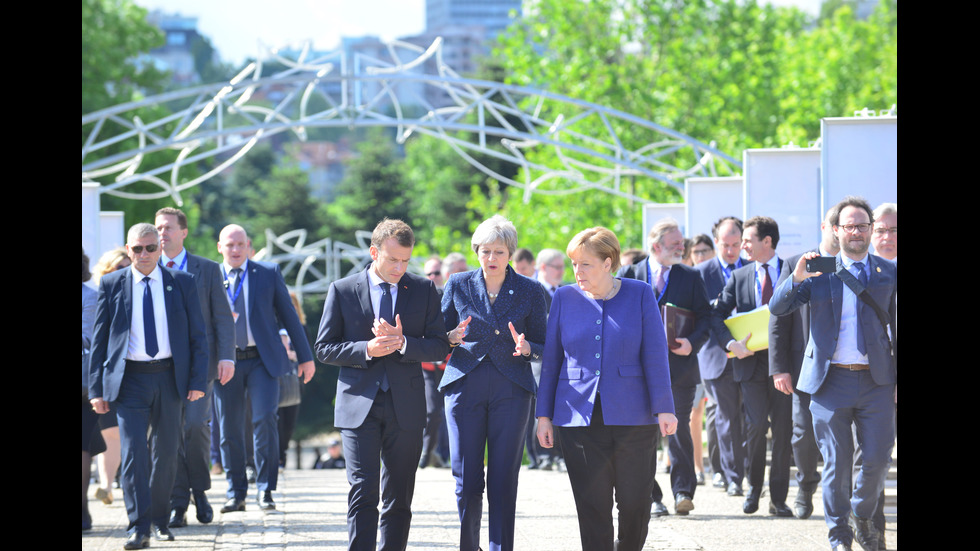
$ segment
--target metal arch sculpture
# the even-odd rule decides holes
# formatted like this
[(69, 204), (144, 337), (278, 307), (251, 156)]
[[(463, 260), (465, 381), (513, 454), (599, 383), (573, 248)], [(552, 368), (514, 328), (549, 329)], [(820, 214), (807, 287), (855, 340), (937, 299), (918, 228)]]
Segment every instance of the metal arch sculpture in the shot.
[[(459, 77), (444, 61), (441, 36), (427, 48), (400, 41), (383, 42), (390, 60), (359, 53), (346, 55), (341, 50), (317, 56), (306, 41), (293, 59), (274, 49), (265, 57), (286, 67), (270, 76), (263, 76), (263, 61), (251, 62), (229, 82), (183, 89), (83, 115), (82, 181), (104, 181), (99, 192), (135, 199), (171, 198), (182, 205), (181, 192), (224, 170), (248, 152), (260, 140), (288, 130), (304, 141), (310, 127), (395, 126), (400, 144), (414, 132), (441, 138), (473, 166), (499, 181), (523, 189), (526, 202), (533, 193), (562, 194), (597, 189), (644, 203), (649, 200), (623, 191), (619, 186), (622, 176), (643, 175), (680, 187), (685, 177), (718, 175), (718, 164), (727, 175), (741, 168), (740, 162), (715, 148), (688, 136), (627, 113), (535, 89)], [(482, 154), (520, 166), (521, 181), (503, 176), (481, 163), (472, 153)], [(204, 174), (181, 183), (180, 168), (212, 158), (215, 165)], [(142, 121), (137, 110), (156, 105), (167, 106), (169, 114), (152, 121)], [(528, 152), (551, 147), (558, 166), (547, 166), (528, 157)], [(632, 137), (643, 133), (651, 138), (636, 150), (624, 146), (623, 131), (627, 129)], [(144, 167), (147, 153), (171, 151), (172, 161)], [(426, 98), (426, 90), (436, 90), (449, 100), (449, 105), (435, 105)], [(150, 182), (154, 191), (130, 189), (136, 182)], [(463, 140), (449, 133), (475, 133), (476, 141)], [(412, 116), (413, 106), (422, 106), (422, 115)], [(121, 152), (100, 153), (133, 144)], [(489, 147), (493, 139), (503, 148)], [(466, 122), (474, 114), (476, 122)]]

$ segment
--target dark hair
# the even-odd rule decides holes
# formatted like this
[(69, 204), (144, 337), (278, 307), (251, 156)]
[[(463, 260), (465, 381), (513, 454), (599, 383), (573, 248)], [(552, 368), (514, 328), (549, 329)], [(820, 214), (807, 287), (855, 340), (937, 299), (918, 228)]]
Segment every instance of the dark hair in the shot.
[(843, 209), (850, 206), (862, 209), (867, 212), (869, 219), (869, 223), (873, 223), (874, 219), (873, 211), (868, 203), (863, 198), (854, 196), (847, 196), (832, 208), (829, 217), (829, 222), (834, 226), (839, 225), (840, 214)]
[(156, 212), (155, 216), (166, 215), (172, 215), (177, 218), (178, 226), (182, 229), (187, 229), (187, 218), (185, 214), (179, 209), (172, 207), (165, 207), (160, 209)]
[(518, 248), (515, 252), (513, 259), (515, 263), (523, 261), (524, 262), (529, 262), (533, 264), (535, 260), (535, 256), (531, 250), (521, 247), (523, 248)]
[(714, 251), (714, 247), (712, 238), (706, 234), (701, 233), (697, 235), (691, 239), (692, 245), (691, 244), (692, 249), (700, 244), (705, 244), (709, 246)]
[(775, 249), (779, 240), (779, 234), (778, 225), (775, 220), (769, 217), (761, 216), (756, 216), (747, 220), (744, 224), (744, 228), (755, 227), (757, 232), (758, 238), (761, 240), (768, 236), (771, 240), (772, 249)]
[(412, 229), (403, 221), (396, 219), (390, 219), (386, 218), (378, 223), (372, 234), (371, 245), (379, 249), (389, 239), (394, 238), (400, 247), (414, 247), (415, 239)]
[(724, 223), (728, 221), (734, 222), (738, 229), (740, 233), (743, 231), (743, 224), (740, 218), (732, 216), (721, 217), (713, 226), (712, 229), (712, 235), (716, 240), (718, 237), (718, 230), (720, 226)]

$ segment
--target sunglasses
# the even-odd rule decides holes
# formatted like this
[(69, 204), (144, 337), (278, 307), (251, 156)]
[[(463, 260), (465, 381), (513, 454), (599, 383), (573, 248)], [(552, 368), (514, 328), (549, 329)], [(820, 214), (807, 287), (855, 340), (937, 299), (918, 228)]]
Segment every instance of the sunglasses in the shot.
[(435, 276), (441, 275), (441, 272), (439, 271), (434, 271), (426, 273), (426, 276), (430, 276), (437, 275)]
[(145, 247), (141, 245), (131, 246), (130, 248), (135, 255), (141, 254), (145, 248), (146, 252), (151, 253), (155, 252), (159, 246), (156, 244), (145, 245)]

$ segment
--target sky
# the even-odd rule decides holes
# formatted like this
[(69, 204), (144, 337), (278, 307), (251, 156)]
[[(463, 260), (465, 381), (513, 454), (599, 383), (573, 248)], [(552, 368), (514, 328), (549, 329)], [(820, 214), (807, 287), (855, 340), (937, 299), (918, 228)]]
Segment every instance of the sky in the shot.
[[(425, 0), (134, 0), (134, 3), (150, 10), (159, 9), (165, 12), (198, 17), (198, 31), (209, 39), (223, 61), (238, 67), (249, 57), (259, 57), (261, 43), (268, 47), (282, 47), (310, 39), (316, 50), (331, 50), (337, 47), (342, 36), (349, 37), (372, 35), (387, 39), (422, 33), (425, 27)], [(821, 0), (767, 0), (773, 5), (795, 5), (810, 13), (817, 14)]]

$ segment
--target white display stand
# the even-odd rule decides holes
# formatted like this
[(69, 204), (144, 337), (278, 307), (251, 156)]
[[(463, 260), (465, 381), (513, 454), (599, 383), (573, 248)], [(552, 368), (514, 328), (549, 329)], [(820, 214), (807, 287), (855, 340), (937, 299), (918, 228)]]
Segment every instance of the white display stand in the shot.
[(885, 202), (897, 202), (897, 116), (875, 116), (869, 117), (821, 118), (822, 146), (821, 173), (822, 206), (825, 211), (846, 196), (859, 196), (867, 200), (872, 209)]
[(690, 230), (684, 234), (690, 238), (702, 233), (710, 236), (713, 225), (722, 217), (730, 216), (743, 217), (744, 178), (740, 176), (728, 177), (697, 177), (685, 179), (685, 195), (687, 199), (686, 217), (682, 223)]
[(777, 149), (748, 149), (743, 152), (743, 168), (745, 172), (745, 207), (743, 220), (756, 216), (769, 216), (777, 222), (779, 230), (779, 240), (776, 247), (778, 256), (785, 258), (815, 247), (820, 242), (820, 224), (822, 217), (820, 194), (820, 172), (821, 148), (781, 148)]

